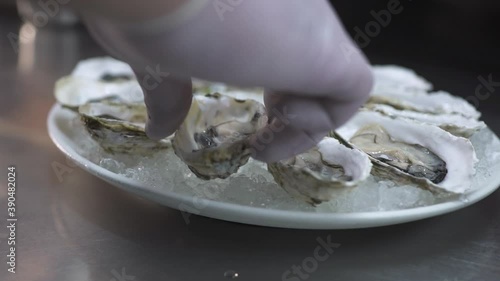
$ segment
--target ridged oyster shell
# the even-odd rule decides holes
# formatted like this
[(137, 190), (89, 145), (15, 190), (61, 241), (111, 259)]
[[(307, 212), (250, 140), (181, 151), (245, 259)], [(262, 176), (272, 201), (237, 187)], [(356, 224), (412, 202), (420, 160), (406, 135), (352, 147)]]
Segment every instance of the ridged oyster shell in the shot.
[(476, 132), (486, 127), (486, 125), (483, 121), (479, 121), (474, 118), (468, 118), (459, 114), (432, 114), (406, 110), (400, 110), (384, 104), (367, 104), (364, 109), (375, 111), (394, 118), (403, 118), (437, 126), (457, 136), (461, 136), (467, 138), (471, 136)]
[(98, 101), (87, 103), (78, 108), (82, 120), (87, 130), (95, 141), (108, 152), (113, 153), (124, 153), (131, 154), (150, 155), (156, 151), (166, 149), (171, 146), (169, 138), (158, 141), (152, 140), (147, 137), (145, 130), (145, 125), (147, 118), (147, 113), (145, 103), (127, 104), (109, 100)]
[(80, 61), (70, 75), (61, 78), (56, 82), (55, 89), (55, 96), (57, 101), (64, 106), (71, 108), (77, 108), (82, 105), (89, 102), (112, 98), (123, 103), (135, 103), (143, 101), (143, 95), (139, 84), (132, 70), (128, 64), (109, 57), (100, 57)]
[(253, 100), (240, 100), (217, 94), (196, 95), (186, 119), (177, 131), (173, 139), (173, 145), (176, 155), (199, 177), (203, 179), (226, 178), (237, 171), (241, 165), (246, 164), (252, 152), (249, 142), (249, 137), (265, 126), (267, 122), (267, 118), (264, 106), (260, 103)]
[(467, 118), (478, 119), (481, 114), (472, 105), (462, 98), (455, 96), (443, 91), (438, 91), (432, 92), (432, 84), (416, 74), (413, 70), (396, 66), (374, 66), (373, 70), (375, 81), (374, 85), (368, 104), (383, 104), (391, 106), (399, 110), (415, 111), (423, 113), (434, 114), (455, 114), (462, 115)]
[(448, 193), (461, 194), (470, 189), (472, 178), (475, 173), (474, 165), (478, 161), (472, 144), (468, 139), (455, 136), (435, 126), (412, 121), (407, 119), (398, 119), (388, 117), (376, 112), (366, 111), (361, 111), (345, 125), (337, 129), (337, 133), (355, 147), (368, 153), (374, 165), (373, 174), (383, 178), (388, 178), (401, 183), (412, 183), (422, 188), (438, 193)]
[(342, 144), (335, 138), (326, 137), (315, 147), (303, 153), (289, 159), (273, 163), (268, 163), (268, 169), (278, 184), (293, 196), (315, 205), (330, 200), (341, 192), (348, 191), (367, 178), (370, 174), (372, 165), (367, 155), (359, 150), (350, 148)]

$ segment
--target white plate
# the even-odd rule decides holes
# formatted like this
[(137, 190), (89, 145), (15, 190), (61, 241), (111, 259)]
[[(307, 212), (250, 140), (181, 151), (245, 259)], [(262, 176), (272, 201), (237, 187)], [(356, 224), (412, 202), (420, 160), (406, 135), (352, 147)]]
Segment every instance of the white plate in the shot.
[[(278, 208), (262, 208), (227, 202), (197, 198), (172, 191), (149, 187), (139, 182), (107, 170), (90, 161), (76, 152), (76, 145), (72, 137), (72, 127), (68, 125), (75, 115), (69, 111), (56, 104), (52, 108), (49, 114), (47, 122), (50, 137), (60, 150), (73, 160), (83, 169), (113, 185), (172, 208), (178, 209), (182, 206), (201, 206), (196, 208), (196, 214), (204, 216), (228, 221), (265, 226), (304, 229), (337, 229), (364, 228), (396, 224), (418, 220), (452, 212), (470, 205), (486, 197), (500, 186), (500, 174), (492, 172), (500, 170), (500, 160), (490, 167), (490, 177), (479, 187), (468, 193), (465, 200), (459, 200), (422, 207), (401, 210), (389, 211), (345, 213), (312, 212), (294, 211)], [(500, 143), (499, 148), (494, 151), (500, 151)]]

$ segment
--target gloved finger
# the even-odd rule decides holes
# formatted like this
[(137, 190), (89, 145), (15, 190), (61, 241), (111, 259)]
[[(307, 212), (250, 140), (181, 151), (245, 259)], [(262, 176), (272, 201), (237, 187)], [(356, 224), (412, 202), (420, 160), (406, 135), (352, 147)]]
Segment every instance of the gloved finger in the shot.
[(152, 139), (161, 139), (173, 134), (184, 120), (190, 108), (192, 100), (192, 88), (191, 79), (174, 77), (173, 76), (163, 77), (147, 72), (134, 70), (138, 80), (143, 90), (145, 102), (148, 113), (148, 119), (146, 125), (146, 134)]
[(330, 117), (323, 106), (324, 98), (314, 98), (292, 95), (288, 95), (284, 93), (275, 93), (267, 92), (265, 100), (270, 122), (267, 126), (259, 131), (252, 137), (251, 142), (253, 152), (252, 156), (257, 159), (266, 162), (272, 162), (283, 159), (302, 152), (313, 146), (318, 142), (335, 126), (332, 122)]
[(253, 157), (264, 162), (272, 162), (290, 157), (299, 153), (303, 152), (317, 144), (320, 140), (330, 132), (345, 123), (357, 110), (364, 103), (365, 99), (359, 99), (349, 100), (325, 98), (320, 97), (316, 98), (305, 96), (299, 96), (291, 94), (266, 91), (265, 96), (265, 102), (269, 117), (271, 122), (263, 129), (258, 132), (252, 140), (253, 152)]

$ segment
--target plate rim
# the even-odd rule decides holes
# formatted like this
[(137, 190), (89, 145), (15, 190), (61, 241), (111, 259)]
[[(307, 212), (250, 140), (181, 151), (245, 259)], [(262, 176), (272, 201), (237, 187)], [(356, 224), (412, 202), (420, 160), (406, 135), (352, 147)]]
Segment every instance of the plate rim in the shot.
[(162, 192), (149, 188), (138, 181), (118, 175), (97, 165), (79, 154), (67, 142), (71, 139), (57, 126), (57, 118), (64, 118), (64, 109), (69, 111), (56, 102), (50, 109), (47, 119), (47, 126), (49, 137), (59, 150), (77, 164), (80, 168), (120, 189), (133, 193), (139, 196), (180, 211), (182, 204), (193, 205), (195, 199), (198, 205), (204, 205), (203, 209), (194, 207), (199, 212), (194, 214), (231, 222), (270, 227), (301, 229), (352, 229), (376, 227), (399, 224), (433, 217), (453, 212), (471, 205), (487, 197), (500, 187), (500, 177), (498, 182), (490, 182), (482, 188), (470, 192), (467, 196), (468, 201), (452, 201), (408, 209), (370, 212), (358, 212), (348, 213), (304, 212), (293, 210), (270, 209), (208, 199), (176, 193), (169, 190)]

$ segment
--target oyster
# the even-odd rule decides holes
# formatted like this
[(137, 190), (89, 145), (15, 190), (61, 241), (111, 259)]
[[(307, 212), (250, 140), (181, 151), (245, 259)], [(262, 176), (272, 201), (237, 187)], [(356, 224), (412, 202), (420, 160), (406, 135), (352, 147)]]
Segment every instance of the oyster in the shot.
[(173, 145), (176, 155), (189, 166), (192, 171), (199, 177), (203, 179), (226, 178), (235, 172), (248, 161), (252, 151), (249, 142), (249, 137), (267, 124), (267, 118), (264, 105), (252, 100), (240, 100), (217, 94), (197, 95), (193, 98), (193, 103), (185, 120), (173, 137)]
[(417, 122), (407, 119), (396, 119), (385, 116), (377, 112), (361, 111), (345, 125), (337, 129), (337, 133), (354, 146), (367, 153), (374, 164), (373, 170), (375, 175), (404, 183), (412, 183), (422, 188), (438, 193), (448, 193), (461, 194), (470, 188), (472, 178), (475, 173), (474, 165), (478, 161), (473, 147), (470, 141), (464, 138), (455, 136), (435, 126)]
[(131, 104), (125, 104), (109, 100), (100, 101), (87, 103), (79, 107), (79, 111), (82, 120), (87, 130), (95, 141), (108, 152), (113, 153), (136, 153), (142, 155), (149, 155), (159, 150), (165, 149), (169, 148), (171, 144), (169, 138), (158, 141), (152, 140), (148, 138), (145, 132), (145, 125), (147, 118), (147, 113), (145, 104), (141, 103)]
[(387, 105), (381, 104), (366, 104), (365, 109), (379, 112), (390, 117), (409, 119), (437, 126), (444, 130), (449, 132), (457, 136), (461, 136), (467, 138), (471, 136), (476, 132), (486, 127), (486, 125), (483, 121), (479, 121), (473, 118), (468, 118), (459, 114), (433, 114), (404, 110), (399, 110)]
[(199, 94), (204, 95), (217, 92), (227, 96), (242, 100), (246, 100), (249, 99), (257, 101), (264, 104), (264, 89), (260, 88), (244, 88), (233, 86), (228, 85), (223, 83), (214, 82), (210, 82), (197, 79), (193, 79), (192, 83), (193, 85), (193, 92), (195, 95)]
[(323, 202), (328, 201), (341, 192), (345, 192), (367, 178), (370, 174), (372, 165), (367, 155), (357, 149), (350, 148), (342, 144), (335, 138), (325, 137), (317, 146), (303, 153), (289, 159), (273, 163), (268, 164), (268, 169), (277, 183), (292, 195), (315, 205)]
[(432, 84), (416, 74), (414, 71), (402, 67), (392, 66), (375, 66), (373, 69), (375, 80), (374, 86), (368, 104), (382, 104), (389, 105), (399, 110), (415, 111), (424, 113), (435, 114), (455, 114), (462, 115), (467, 118), (476, 119), (480, 118), (480, 113), (469, 103), (465, 100), (461, 98), (442, 91), (431, 92), (432, 88)]
[(374, 76), (374, 92), (378, 92), (383, 91), (386, 89), (396, 89), (409, 91), (416, 90), (424, 91), (428, 91), (432, 90), (432, 85), (430, 82), (419, 76), (412, 70), (404, 67), (393, 65), (377, 65), (372, 67), (372, 71)]
[(480, 113), (470, 104), (465, 100), (459, 97), (453, 96), (447, 92), (441, 91), (428, 93), (419, 91), (413, 91), (387, 90), (382, 92), (373, 92), (369, 99), (368, 104), (386, 104), (400, 110), (406, 110), (432, 114), (456, 114), (461, 115), (467, 118), (476, 119), (480, 118)]
[(79, 62), (70, 76), (63, 77), (56, 82), (55, 89), (55, 96), (57, 101), (64, 106), (75, 109), (88, 102), (112, 98), (120, 101), (124, 103), (135, 103), (143, 101), (142, 90), (130, 66), (123, 62), (107, 57), (102, 58), (93, 58)]

